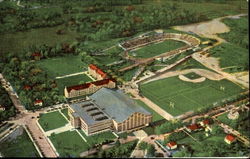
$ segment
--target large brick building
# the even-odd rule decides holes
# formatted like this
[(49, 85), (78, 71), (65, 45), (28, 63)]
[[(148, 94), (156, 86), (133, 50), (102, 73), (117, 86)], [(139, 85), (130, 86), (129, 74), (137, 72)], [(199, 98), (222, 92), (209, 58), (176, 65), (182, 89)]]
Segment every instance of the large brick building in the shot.
[(101, 88), (103, 87), (110, 88), (115, 88), (116, 86), (115, 80), (113, 79), (104, 79), (99, 81), (89, 82), (84, 84), (78, 85), (67, 87), (65, 87), (64, 92), (65, 97), (67, 98), (71, 98), (75, 97), (82, 96), (94, 93), (95, 92)]
[(64, 94), (66, 98), (71, 98), (81, 96), (83, 96), (94, 93), (95, 92), (101, 88), (103, 87), (108, 88), (115, 88), (116, 86), (116, 82), (114, 79), (108, 78), (108, 75), (96, 66), (92, 64), (90, 64), (88, 68), (88, 70), (89, 74), (97, 80), (97, 81), (85, 83), (85, 84), (76, 85), (67, 87), (67, 85), (64, 90)]
[(141, 128), (148, 125), (152, 120), (152, 115), (142, 107), (135, 102), (126, 95), (119, 90), (115, 90), (104, 88), (102, 88), (89, 97), (88, 100), (77, 103), (70, 104), (69, 109), (69, 113), (71, 124), (76, 128), (81, 128), (87, 135), (91, 135), (97, 133), (108, 130), (113, 130), (119, 132), (129, 131)]

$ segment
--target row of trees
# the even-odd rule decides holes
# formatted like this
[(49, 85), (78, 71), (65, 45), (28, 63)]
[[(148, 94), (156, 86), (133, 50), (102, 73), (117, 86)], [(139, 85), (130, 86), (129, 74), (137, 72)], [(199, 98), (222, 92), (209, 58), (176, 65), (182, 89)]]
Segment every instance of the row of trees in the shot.
[(0, 85), (0, 106), (4, 107), (6, 109), (3, 111), (0, 110), (0, 122), (1, 122), (8, 119), (10, 117), (15, 116), (16, 112), (16, 110), (12, 103), (12, 102), (8, 94), (4, 88), (3, 88), (1, 84)]
[(157, 135), (163, 134), (174, 131), (174, 130), (184, 126), (182, 122), (178, 120), (174, 120), (174, 121), (165, 122), (165, 123), (161, 125), (156, 127), (155, 131)]

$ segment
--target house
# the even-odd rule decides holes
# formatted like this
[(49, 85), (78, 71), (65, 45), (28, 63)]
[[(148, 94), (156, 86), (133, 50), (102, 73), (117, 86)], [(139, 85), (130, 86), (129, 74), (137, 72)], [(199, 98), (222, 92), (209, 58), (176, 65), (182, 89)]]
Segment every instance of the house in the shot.
[(5, 106), (4, 108), (1, 104), (0, 107), (0, 111), (4, 111), (5, 110)]
[(167, 143), (166, 147), (170, 150), (176, 149), (177, 147), (177, 143), (172, 141), (172, 142)]
[(31, 86), (27, 85), (24, 85), (23, 89), (27, 91), (30, 90), (31, 90)]
[(34, 54), (33, 52), (31, 56), (35, 59), (33, 60), (40, 60), (41, 56), (41, 53), (37, 52), (34, 52)]
[(100, 89), (104, 87), (107, 88), (114, 88), (116, 87), (116, 83), (115, 79), (103, 79), (98, 81), (90, 82), (83, 84), (77, 85), (66, 87), (65, 86), (64, 93), (64, 94), (66, 98), (70, 98), (82, 96), (94, 93)]
[(34, 105), (35, 106), (42, 106), (43, 105), (43, 101), (41, 100), (35, 100)]
[(95, 78), (95, 79), (100, 80), (106, 79), (108, 77), (106, 73), (104, 72), (99, 68), (95, 65), (94, 64), (90, 64), (88, 68), (88, 70), (89, 74)]
[(135, 130), (147, 126), (152, 120), (152, 114), (150, 113), (119, 90), (114, 90), (106, 88), (102, 88), (93, 94), (94, 95), (89, 96), (88, 100), (82, 101), (75, 103), (69, 105), (69, 110), (70, 121), (71, 125), (75, 128), (80, 128), (88, 135), (99, 133), (105, 131), (112, 130), (118, 132), (122, 132)]
[(196, 124), (191, 124), (193, 125), (190, 125), (186, 127), (187, 131), (191, 132), (194, 131), (200, 130), (202, 127), (200, 125)]
[(236, 139), (236, 137), (230, 134), (227, 134), (225, 138), (224, 139), (225, 142), (229, 144), (233, 143)]
[(204, 120), (198, 123), (200, 124), (200, 125), (204, 127), (209, 125), (210, 123), (211, 122), (207, 119)]

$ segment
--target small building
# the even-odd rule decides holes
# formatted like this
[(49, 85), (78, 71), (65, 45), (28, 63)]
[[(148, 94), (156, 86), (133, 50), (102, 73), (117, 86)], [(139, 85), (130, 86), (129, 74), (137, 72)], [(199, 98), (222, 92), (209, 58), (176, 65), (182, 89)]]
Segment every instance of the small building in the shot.
[(35, 106), (42, 106), (43, 105), (43, 101), (41, 100), (35, 100), (34, 105)]
[(227, 134), (225, 138), (224, 139), (225, 142), (229, 144), (234, 143), (232, 142), (236, 141), (236, 137), (230, 134)]
[(189, 132), (201, 130), (203, 128), (199, 125), (197, 124), (194, 124), (190, 125), (186, 127), (187, 131), (189, 131)]
[(33, 52), (31, 56), (35, 59), (33, 60), (40, 60), (41, 56), (41, 53), (37, 52), (34, 52), (34, 54)]
[(210, 121), (207, 119), (204, 120), (198, 123), (200, 124), (200, 125), (204, 127), (210, 124)]
[(31, 90), (31, 86), (27, 85), (24, 85), (23, 89), (27, 91), (30, 90)]
[(1, 104), (0, 107), (0, 111), (4, 111), (5, 110), (5, 106), (4, 108)]
[(95, 65), (91, 64), (90, 64), (88, 68), (88, 71), (90, 75), (94, 77), (94, 78), (98, 80), (102, 80), (108, 78), (107, 74)]
[(166, 149), (172, 150), (177, 148), (177, 143), (172, 141), (172, 142), (167, 143), (166, 147), (168, 148)]

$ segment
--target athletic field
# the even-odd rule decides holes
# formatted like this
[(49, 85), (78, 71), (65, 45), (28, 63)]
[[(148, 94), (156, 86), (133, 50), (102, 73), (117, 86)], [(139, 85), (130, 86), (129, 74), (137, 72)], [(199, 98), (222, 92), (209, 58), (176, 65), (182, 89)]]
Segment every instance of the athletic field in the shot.
[(165, 41), (158, 43), (151, 44), (134, 51), (133, 51), (129, 53), (131, 56), (135, 55), (135, 57), (142, 58), (147, 58), (156, 56), (170, 51), (173, 50), (177, 49), (186, 45), (185, 43), (179, 41), (171, 40), (165, 40)]
[(181, 80), (177, 77), (172, 77), (165, 79), (154, 81), (141, 85), (140, 88), (143, 95), (148, 98), (153, 102), (174, 116), (177, 116), (189, 111), (196, 110), (205, 106), (213, 104), (213, 103), (237, 94), (244, 91), (241, 87), (227, 80), (215, 81), (211, 81), (207, 79), (201, 83), (196, 83), (186, 82)]

